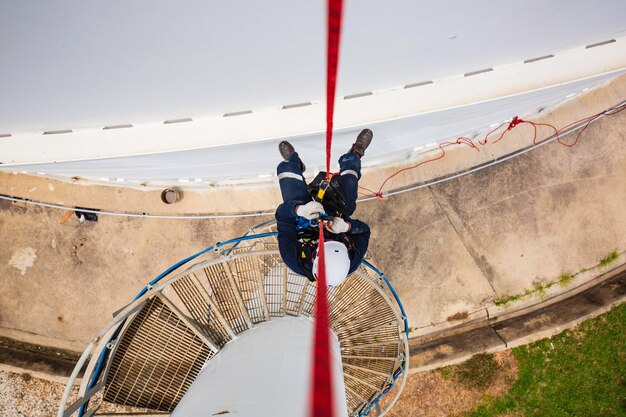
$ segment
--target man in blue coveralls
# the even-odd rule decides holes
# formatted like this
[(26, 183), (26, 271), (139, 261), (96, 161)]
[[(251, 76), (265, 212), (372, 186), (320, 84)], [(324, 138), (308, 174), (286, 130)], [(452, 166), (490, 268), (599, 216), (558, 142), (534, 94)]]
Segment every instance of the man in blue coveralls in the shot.
[[(286, 141), (279, 143), (279, 151), (284, 160), (278, 165), (277, 171), (283, 202), (276, 211), (279, 250), (285, 264), (295, 273), (305, 276), (311, 281), (315, 281), (317, 277), (317, 246), (319, 234), (318, 218), (323, 214), (325, 227), (324, 235), (325, 239), (326, 277), (328, 285), (334, 286), (338, 285), (361, 264), (367, 250), (370, 234), (369, 226), (365, 223), (349, 217), (355, 212), (358, 193), (358, 181), (361, 176), (361, 160), (374, 135), (369, 128), (360, 132), (350, 150), (339, 158), (340, 172), (328, 182), (324, 181), (325, 173), (321, 173), (308, 187), (303, 176), (306, 167), (292, 145)], [(325, 191), (320, 194), (320, 187)]]

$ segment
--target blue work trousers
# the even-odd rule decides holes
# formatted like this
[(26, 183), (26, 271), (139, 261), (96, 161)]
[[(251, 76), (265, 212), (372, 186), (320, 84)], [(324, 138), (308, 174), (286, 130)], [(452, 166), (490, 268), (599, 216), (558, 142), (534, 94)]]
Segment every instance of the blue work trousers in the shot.
[[(277, 167), (277, 173), (284, 203), (297, 202), (304, 205), (312, 200), (307, 189), (307, 185), (304, 179), (302, 169), (302, 162), (297, 152), (294, 152), (289, 159), (281, 162)], [(361, 176), (361, 162), (359, 156), (349, 152), (339, 158), (341, 184), (345, 195), (348, 213), (350, 216), (356, 209), (356, 201), (358, 197), (358, 182)]]

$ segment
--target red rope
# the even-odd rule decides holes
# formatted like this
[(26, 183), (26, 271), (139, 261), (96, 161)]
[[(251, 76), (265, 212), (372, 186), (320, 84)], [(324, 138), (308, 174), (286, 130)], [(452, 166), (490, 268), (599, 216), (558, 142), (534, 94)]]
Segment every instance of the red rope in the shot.
[(313, 352), (312, 386), (310, 402), (310, 417), (331, 417), (334, 415), (333, 410), (332, 379), (331, 366), (329, 316), (327, 294), (326, 273), (324, 245), (324, 227), (320, 220), (320, 229), (318, 245), (318, 257), (317, 288), (315, 319), (314, 347)]
[[(316, 299), (312, 367), (312, 384), (310, 395), (309, 413), (310, 417), (334, 417), (333, 408), (334, 404), (332, 390), (333, 385), (331, 367), (330, 334), (330, 325), (327, 295), (326, 272), (324, 244), (324, 225), (320, 220), (318, 247), (317, 294)], [(327, 31), (327, 74), (326, 97), (327, 104), (326, 125), (326, 179), (330, 178), (330, 166), (332, 142), (334, 107), (342, 16), (342, 0), (328, 0)]]
[[(554, 125), (547, 123), (540, 123), (524, 120), (516, 116), (509, 122), (504, 122), (499, 125), (486, 134), (483, 139), (477, 141), (476, 145), (472, 139), (465, 137), (459, 137), (454, 141), (438, 143), (441, 154), (435, 157), (420, 162), (414, 165), (398, 170), (384, 180), (378, 190), (374, 191), (362, 186), (358, 187), (370, 194), (360, 192), (360, 194), (369, 197), (374, 197), (383, 198), (383, 189), (391, 179), (404, 172), (415, 169), (425, 164), (442, 159), (446, 154), (444, 148), (453, 145), (466, 145), (480, 152), (477, 144), (483, 146), (489, 144), (494, 144), (502, 140), (507, 133), (516, 127), (522, 124), (530, 124), (533, 128), (533, 144), (535, 145), (541, 141), (537, 141), (537, 127), (548, 127), (556, 137), (557, 142), (562, 145), (571, 148), (577, 144), (582, 133), (587, 129), (591, 122), (603, 115), (614, 115), (626, 109), (626, 105), (621, 105), (572, 122), (558, 129)], [(563, 131), (581, 122), (585, 123), (584, 127), (579, 131), (575, 139), (572, 143), (565, 143), (560, 136)], [(507, 124), (508, 125), (495, 140), (489, 142), (490, 136)]]
[(342, 0), (328, 0), (327, 33), (327, 71), (326, 94), (327, 109), (326, 120), (326, 178), (330, 179), (330, 167), (333, 125), (333, 121), (338, 60), (342, 18)]
[(447, 154), (444, 148), (453, 145), (465, 144), (478, 151), (480, 150), (473, 142), (470, 138), (464, 137), (459, 137), (456, 141), (452, 142), (444, 142), (437, 144), (441, 152), (439, 156), (426, 160), (414, 165), (400, 170), (391, 175), (385, 179), (379, 188), (378, 192), (373, 192), (361, 186), (359, 187), (366, 190), (372, 192), (372, 196), (383, 198), (382, 190), (389, 181), (396, 176), (403, 172), (411, 170), (417, 168), (422, 165), (436, 161), (443, 158)]

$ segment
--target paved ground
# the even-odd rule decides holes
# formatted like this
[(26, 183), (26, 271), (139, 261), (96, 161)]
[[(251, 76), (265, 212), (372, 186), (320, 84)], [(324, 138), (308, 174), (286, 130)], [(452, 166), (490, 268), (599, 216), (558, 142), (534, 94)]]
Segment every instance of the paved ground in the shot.
[(572, 149), (554, 143), (493, 167), (439, 185), (393, 197), (384, 202), (362, 204), (359, 214), (373, 225), (371, 250), (383, 270), (392, 277), (406, 307), (413, 327), (439, 322), (459, 312), (472, 312), (490, 302), (493, 297), (523, 293), (538, 283), (554, 280), (563, 272), (575, 272), (592, 266), (613, 250), (620, 252), (626, 249), (626, 219), (622, 213), (626, 199), (626, 155), (624, 127), (626, 123), (626, 113), (601, 121), (587, 130), (581, 143)]
[[(570, 149), (553, 143), (491, 168), (435, 186), (389, 198), (361, 204), (356, 216), (372, 225), (371, 254), (399, 291), (413, 328), (443, 322), (452, 315), (474, 311), (491, 304), (494, 297), (521, 293), (539, 283), (553, 280), (563, 271), (575, 272), (594, 265), (612, 250), (624, 251), (626, 247), (626, 217), (622, 214), (626, 196), (626, 154), (625, 141), (626, 111), (619, 115), (604, 119), (588, 128), (580, 144)], [(62, 226), (58, 223), (64, 212), (3, 202), (0, 208), (0, 272), (0, 334), (27, 341), (78, 350), (110, 319), (111, 313), (127, 303), (148, 280), (176, 261), (215, 242), (240, 235), (262, 219), (212, 220), (182, 220), (132, 219), (102, 216), (97, 223), (79, 224), (74, 217)]]
[(0, 242), (0, 325), (6, 335), (63, 348), (82, 350), (87, 342), (109, 321), (113, 312), (128, 303), (147, 282), (175, 262), (219, 241), (241, 235), (256, 223), (254, 219), (177, 221), (173, 220), (144, 220), (101, 216), (98, 222), (80, 224), (75, 216), (62, 225), (58, 224), (63, 211), (0, 202), (0, 235), (8, 237)]

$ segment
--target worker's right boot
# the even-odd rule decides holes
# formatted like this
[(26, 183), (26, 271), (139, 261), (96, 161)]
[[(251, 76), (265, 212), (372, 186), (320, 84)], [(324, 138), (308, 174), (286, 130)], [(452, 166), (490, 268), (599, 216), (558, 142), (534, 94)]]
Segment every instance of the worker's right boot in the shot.
[(356, 154), (360, 158), (362, 158), (367, 148), (370, 144), (373, 138), (373, 132), (369, 129), (366, 128), (361, 131), (357, 137), (355, 142), (352, 146), (350, 150), (351, 153)]
[[(284, 160), (289, 160), (294, 153), (295, 153), (295, 149), (291, 143), (287, 141), (281, 141), (278, 146), (279, 150), (280, 153)], [(304, 172), (306, 168), (303, 162), (301, 161), (300, 160), (301, 165), (301, 169), (303, 173)]]

